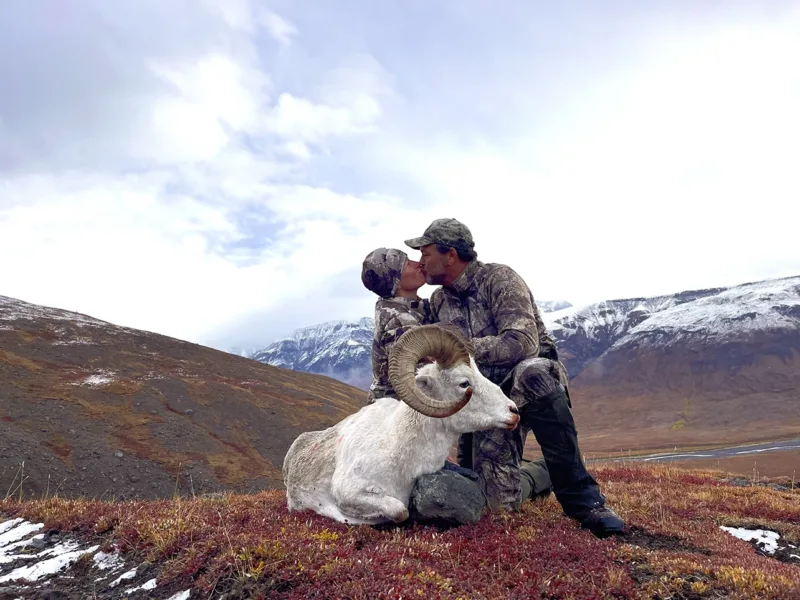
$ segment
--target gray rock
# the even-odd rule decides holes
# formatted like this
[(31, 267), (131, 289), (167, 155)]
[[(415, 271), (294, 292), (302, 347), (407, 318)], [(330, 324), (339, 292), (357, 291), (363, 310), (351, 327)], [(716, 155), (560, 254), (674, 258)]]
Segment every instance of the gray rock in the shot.
[(446, 471), (442, 470), (431, 474), (427, 474), (418, 478), (411, 493), (409, 505), (410, 519), (417, 521), (435, 521), (458, 525), (479, 522), (485, 503), (484, 494), (477, 483), (453, 471)]
[(47, 545), (47, 541), (46, 543), (42, 538), (38, 538), (32, 540), (29, 545), (34, 548), (38, 550), (44, 549)]
[(786, 486), (778, 484), (773, 483), (769, 483), (765, 486), (767, 487), (774, 490), (779, 491), (790, 491), (790, 488)]
[(120, 451), (116, 451), (118, 452), (115, 452), (115, 457), (119, 458), (123, 458), (124, 454)]
[(185, 411), (184, 409), (184, 414), (188, 416), (190, 416), (194, 414), (194, 411), (191, 409), (186, 409)]

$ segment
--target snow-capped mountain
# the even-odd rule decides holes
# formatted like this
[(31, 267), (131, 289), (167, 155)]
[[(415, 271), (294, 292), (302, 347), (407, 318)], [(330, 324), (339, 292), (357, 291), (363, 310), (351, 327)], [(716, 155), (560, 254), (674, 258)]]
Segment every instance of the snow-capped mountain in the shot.
[(253, 353), (250, 357), (262, 363), (289, 369), (326, 375), (354, 386), (367, 389), (371, 381), (371, 350), (375, 321), (371, 318), (366, 317), (354, 322), (340, 320), (328, 322), (296, 330), (287, 337)]
[[(538, 301), (544, 321), (557, 343), (558, 351), (570, 374), (570, 389), (585, 449), (595, 451), (659, 448), (710, 443), (754, 441), (797, 435), (800, 431), (800, 295), (800, 276), (729, 287), (690, 291), (656, 297), (610, 300), (580, 308)], [(253, 358), (274, 365), (330, 375), (366, 389), (371, 377), (370, 351), (373, 321), (366, 318), (354, 323), (339, 321), (303, 329), (255, 354)]]
[[(371, 350), (374, 328), (374, 318), (366, 317), (356, 321), (348, 321), (338, 320), (298, 329), (285, 338), (277, 341), (262, 349), (250, 354), (253, 359), (266, 364), (296, 370), (326, 375), (363, 389), (368, 389), (372, 377)], [(536, 303), (543, 313), (562, 314), (573, 306), (564, 300), (551, 301), (545, 300)]]
[(654, 349), (666, 350), (677, 346), (702, 351), (711, 347), (734, 342), (740, 343), (777, 335), (780, 331), (798, 333), (800, 329), (800, 276), (745, 284), (733, 287), (688, 291), (666, 296), (605, 301), (588, 306), (547, 323), (573, 378), (577, 377), (585, 368), (608, 353)]
[(574, 306), (571, 303), (565, 300), (545, 300), (541, 301), (537, 300), (536, 303), (541, 313), (552, 313), (557, 311), (561, 311), (565, 309), (571, 308)]
[(586, 307), (558, 319), (551, 325), (561, 355), (570, 373), (576, 415), (583, 424), (585, 446), (597, 450), (620, 450), (767, 440), (798, 435), (800, 426), (800, 276), (723, 288), (695, 291), (654, 298), (610, 301)]
[[(797, 332), (800, 327), (800, 276), (745, 284), (729, 288), (712, 288), (647, 298), (634, 298), (604, 301), (578, 309), (564, 301), (537, 301), (547, 327), (557, 342), (559, 353), (574, 381), (593, 362), (620, 351), (633, 352), (687, 344), (699, 351), (709, 346), (771, 335), (783, 330)], [(363, 388), (369, 385), (371, 369), (370, 354), (374, 324), (373, 318), (363, 318), (356, 322), (334, 321), (297, 330), (288, 337), (252, 354), (251, 358), (270, 365), (327, 375)]]

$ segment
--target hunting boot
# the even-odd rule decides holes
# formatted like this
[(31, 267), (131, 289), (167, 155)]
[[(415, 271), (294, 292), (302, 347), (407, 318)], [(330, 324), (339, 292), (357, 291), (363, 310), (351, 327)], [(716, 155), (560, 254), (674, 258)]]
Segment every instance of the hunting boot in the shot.
[(557, 388), (543, 396), (531, 398), (520, 411), (521, 419), (533, 433), (541, 448), (555, 495), (567, 515), (579, 521), (582, 527), (589, 529), (598, 537), (621, 533), (624, 529), (624, 522), (614, 511), (605, 506), (605, 500), (596, 481), (586, 469), (578, 446), (577, 433), (564, 386), (558, 383)]

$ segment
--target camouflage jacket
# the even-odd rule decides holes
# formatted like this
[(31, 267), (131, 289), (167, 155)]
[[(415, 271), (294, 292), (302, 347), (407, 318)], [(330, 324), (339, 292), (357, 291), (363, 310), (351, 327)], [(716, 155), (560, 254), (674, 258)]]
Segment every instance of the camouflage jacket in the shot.
[(414, 300), (400, 297), (378, 300), (375, 307), (375, 330), (372, 347), (372, 361), (373, 379), (369, 390), (368, 403), (374, 402), (377, 398), (386, 397), (397, 397), (388, 377), (388, 358), (390, 348), (399, 337), (409, 329), (422, 324), (431, 323), (429, 301), (425, 299)]
[(526, 358), (541, 357), (559, 361), (554, 340), (546, 330), (530, 289), (519, 275), (509, 267), (499, 264), (487, 264), (474, 260), (468, 264), (465, 270), (453, 284), (452, 288), (441, 287), (434, 292), (431, 298), (431, 309), (434, 322), (449, 322), (459, 326), (475, 345), (475, 359), (482, 373), (494, 383), (501, 384), (514, 367)]

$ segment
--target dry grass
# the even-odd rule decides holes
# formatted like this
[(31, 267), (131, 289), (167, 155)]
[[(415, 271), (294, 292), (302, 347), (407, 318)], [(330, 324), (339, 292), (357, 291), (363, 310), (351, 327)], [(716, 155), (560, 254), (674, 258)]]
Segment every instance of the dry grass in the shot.
[(717, 469), (751, 479), (758, 480), (765, 478), (795, 478), (795, 485), (800, 484), (800, 450), (791, 450), (747, 455), (715, 459), (700, 459), (689, 461), (675, 461), (674, 466), (681, 468), (706, 469)]
[(71, 530), (88, 537), (99, 536), (119, 549), (160, 565), (159, 584), (179, 583), (192, 586), (206, 597), (233, 590), (253, 598), (575, 598), (766, 598), (783, 599), (800, 598), (800, 567), (757, 554), (751, 546), (722, 532), (720, 525), (762, 525), (779, 531), (788, 540), (800, 541), (800, 492), (783, 493), (763, 488), (740, 488), (724, 484), (711, 472), (689, 472), (666, 466), (610, 465), (594, 469), (611, 504), (626, 518), (632, 535), (599, 541), (562, 515), (556, 501), (525, 505), (521, 513), (487, 515), (477, 524), (444, 531), (418, 525), (399, 527), (347, 527), (311, 513), (287, 513), (282, 491), (153, 502), (108, 503), (55, 498), (20, 503), (9, 500), (0, 503), (0, 513), (46, 522), (46, 527)]

